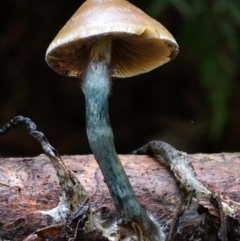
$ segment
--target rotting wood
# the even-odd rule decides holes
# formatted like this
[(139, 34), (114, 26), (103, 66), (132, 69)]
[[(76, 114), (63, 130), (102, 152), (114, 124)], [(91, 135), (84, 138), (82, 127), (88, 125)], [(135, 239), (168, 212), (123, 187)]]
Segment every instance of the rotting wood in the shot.
[[(44, 154), (34, 158), (0, 158), (0, 239), (15, 241), (22, 240), (37, 230), (43, 229), (53, 224), (51, 218), (47, 216), (43, 216), (39, 211), (51, 209), (57, 206), (59, 200), (60, 188), (56, 174), (48, 159)], [(169, 225), (175, 217), (176, 211), (181, 202), (181, 193), (179, 187), (172, 174), (166, 166), (162, 165), (149, 156), (120, 155), (121, 160), (135, 192), (141, 203), (147, 210), (167, 230)], [(202, 154), (188, 155), (190, 161), (199, 180), (213, 193), (218, 193), (231, 207), (235, 207), (236, 215), (235, 219), (230, 220), (232, 234), (236, 234), (233, 239), (229, 239), (229, 241), (239, 240), (236, 235), (240, 233), (239, 226), (239, 216), (238, 209), (240, 201), (240, 154), (220, 153), (222, 154)], [(98, 217), (102, 222), (102, 226), (107, 228), (109, 224), (116, 218), (113, 204), (106, 185), (97, 164), (92, 155), (85, 156), (63, 156), (63, 159), (68, 168), (75, 173), (88, 192), (90, 198), (90, 202)], [(104, 240), (101, 233), (96, 231), (89, 234), (89, 238), (86, 234), (84, 240)], [(46, 240), (47, 234), (45, 233), (42, 237), (34, 240)], [(181, 235), (177, 235), (177, 240), (184, 240)], [(199, 209), (199, 214), (203, 211)], [(55, 227), (50, 230), (55, 230)]]

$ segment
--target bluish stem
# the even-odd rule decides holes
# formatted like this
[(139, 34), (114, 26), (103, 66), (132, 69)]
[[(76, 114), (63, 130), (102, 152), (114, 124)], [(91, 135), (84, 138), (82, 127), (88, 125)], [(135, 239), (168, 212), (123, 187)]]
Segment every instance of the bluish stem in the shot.
[(108, 111), (108, 97), (110, 89), (110, 73), (108, 65), (104, 60), (100, 61), (92, 61), (88, 66), (84, 76), (83, 77), (83, 91), (85, 95), (86, 107), (86, 111), (87, 133), (91, 149), (98, 163), (110, 192), (111, 196), (113, 199), (119, 222), (123, 224), (131, 223), (135, 223), (139, 225), (144, 233), (154, 237), (159, 236), (159, 229), (142, 208), (135, 194), (123, 168), (118, 156), (115, 150), (112, 130), (111, 128)]

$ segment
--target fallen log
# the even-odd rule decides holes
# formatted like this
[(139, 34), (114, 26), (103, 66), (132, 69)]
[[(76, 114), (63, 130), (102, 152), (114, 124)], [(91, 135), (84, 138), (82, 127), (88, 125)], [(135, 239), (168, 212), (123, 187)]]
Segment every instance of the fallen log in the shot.
[[(209, 225), (213, 228), (209, 222), (219, 226), (218, 234), (223, 228), (226, 235), (219, 235), (212, 240), (222, 240), (226, 237), (228, 241), (240, 240), (239, 210), (240, 198), (240, 153), (222, 153), (220, 154), (203, 154), (187, 155), (197, 177), (212, 194), (217, 194), (231, 210), (229, 214), (221, 218), (221, 211), (225, 206), (221, 208), (217, 198), (215, 207), (219, 208), (219, 213), (215, 213), (205, 204), (200, 204), (195, 213), (188, 216), (189, 222), (182, 223), (181, 219), (183, 203), (183, 195), (178, 183), (168, 167), (155, 158), (144, 155), (120, 155), (121, 161), (140, 202), (147, 211), (163, 228), (166, 233), (170, 232), (171, 223), (174, 223), (174, 240), (191, 240), (191, 230), (195, 233), (207, 228), (208, 235), (217, 235), (215, 231), (209, 232)], [(48, 158), (44, 155), (32, 158), (0, 158), (0, 240), (9, 240), (13, 241), (26, 240), (69, 240), (67, 235), (69, 231), (66, 223), (54, 222), (52, 217), (41, 212), (52, 209), (58, 205), (61, 189), (57, 175)], [(116, 240), (116, 234), (114, 229), (108, 239), (104, 237), (104, 229), (108, 230), (116, 220), (114, 208), (111, 198), (98, 166), (92, 155), (84, 156), (63, 156), (62, 158), (67, 167), (75, 174), (87, 191), (91, 208), (101, 224), (102, 229), (89, 232), (83, 235), (81, 240)], [(196, 228), (190, 216), (200, 216), (205, 215), (204, 222)], [(203, 230), (204, 240), (211, 240), (209, 236), (207, 237)], [(211, 215), (206, 218), (208, 210)], [(224, 220), (225, 226), (221, 224)]]
[[(48, 241), (55, 240), (61, 241), (86, 240), (94, 240), (127, 241), (131, 240), (144, 241), (174, 241), (193, 240), (240, 241), (239, 154), (226, 153), (211, 155), (201, 154), (191, 155), (177, 150), (167, 143), (160, 141), (152, 141), (135, 151), (130, 156), (120, 156), (122, 164), (134, 189), (131, 195), (127, 195), (121, 182), (117, 185), (111, 187), (118, 188), (114, 195), (124, 214), (121, 219), (115, 212), (117, 203), (114, 207), (106, 185), (99, 168), (92, 156), (66, 156), (62, 158), (50, 144), (44, 134), (36, 129), (36, 125), (28, 118), (21, 116), (16, 116), (0, 130), (0, 138), (17, 125), (22, 125), (26, 127), (30, 135), (40, 143), (45, 154), (35, 158), (0, 158), (0, 240)], [(104, 171), (114, 171), (113, 166), (106, 165)], [(140, 222), (138, 217), (142, 212), (147, 218)], [(129, 205), (123, 205), (120, 200), (128, 203)], [(142, 207), (137, 202), (136, 197), (140, 200)], [(131, 210), (137, 204), (139, 209)], [(122, 168), (120, 173), (125, 175)], [(112, 177), (110, 182), (115, 182)], [(117, 195), (122, 195), (120, 199)]]

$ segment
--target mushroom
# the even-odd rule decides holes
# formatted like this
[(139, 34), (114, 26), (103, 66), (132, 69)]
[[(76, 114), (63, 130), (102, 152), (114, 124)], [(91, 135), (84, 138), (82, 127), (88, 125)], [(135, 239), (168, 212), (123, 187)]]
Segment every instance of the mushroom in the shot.
[(98, 163), (115, 205), (119, 225), (133, 227), (139, 236), (146, 236), (153, 240), (165, 240), (164, 235), (159, 226), (148, 216), (146, 212), (141, 206), (125, 173), (114, 146), (113, 135), (110, 123), (108, 111), (108, 96), (110, 91), (111, 81), (111, 76), (120, 78), (128, 77), (147, 72), (167, 62), (175, 57), (178, 52), (178, 46), (175, 40), (169, 32), (161, 24), (150, 17), (126, 0), (87, 0), (80, 7), (60, 31), (47, 49), (46, 60), (49, 66), (54, 70), (60, 74), (82, 79), (82, 88), (85, 96), (86, 110), (87, 134), (91, 149)]

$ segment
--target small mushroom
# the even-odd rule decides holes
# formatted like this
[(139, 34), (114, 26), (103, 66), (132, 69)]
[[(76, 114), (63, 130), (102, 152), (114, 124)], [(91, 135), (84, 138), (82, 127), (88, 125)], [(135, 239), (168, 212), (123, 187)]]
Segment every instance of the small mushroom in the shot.
[(111, 81), (111, 76), (120, 78), (132, 76), (147, 72), (167, 62), (175, 57), (178, 52), (178, 46), (175, 40), (169, 32), (159, 23), (125, 0), (86, 0), (60, 31), (47, 49), (46, 58), (47, 63), (52, 69), (61, 74), (82, 79), (82, 88), (85, 95), (86, 109), (87, 134), (92, 151), (99, 165), (114, 202), (118, 219), (120, 225), (130, 224), (135, 230), (139, 236), (143, 235), (148, 237), (152, 240), (164, 240), (164, 235), (156, 223), (150, 219), (138, 201), (115, 150), (113, 139), (113, 135), (110, 123), (108, 111), (108, 96), (110, 91)]

